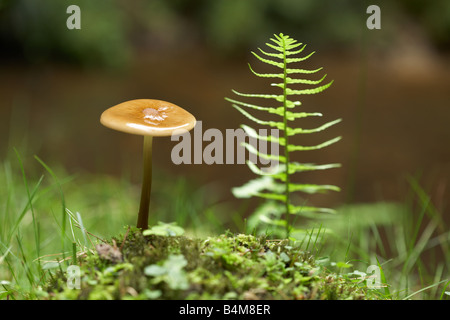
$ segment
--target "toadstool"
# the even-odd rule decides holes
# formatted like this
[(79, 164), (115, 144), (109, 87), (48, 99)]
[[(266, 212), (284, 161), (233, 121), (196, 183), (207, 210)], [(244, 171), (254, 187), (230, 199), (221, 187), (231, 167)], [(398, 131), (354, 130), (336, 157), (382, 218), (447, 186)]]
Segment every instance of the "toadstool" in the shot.
[(107, 127), (122, 132), (144, 136), (143, 151), (143, 177), (140, 204), (137, 223), (137, 227), (143, 230), (148, 229), (148, 220), (150, 201), (152, 177), (152, 143), (153, 137), (168, 136), (189, 131), (195, 126), (196, 120), (194, 116), (182, 108), (174, 104), (165, 101), (150, 99), (138, 99), (121, 103), (108, 109), (103, 112), (100, 118), (100, 122)]

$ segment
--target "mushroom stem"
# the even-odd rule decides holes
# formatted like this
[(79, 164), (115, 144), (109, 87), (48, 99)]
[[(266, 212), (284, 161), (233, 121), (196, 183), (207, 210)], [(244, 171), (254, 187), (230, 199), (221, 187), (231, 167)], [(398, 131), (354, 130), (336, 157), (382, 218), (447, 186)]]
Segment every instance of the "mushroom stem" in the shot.
[(143, 179), (142, 184), (140, 205), (139, 210), (137, 223), (137, 227), (145, 231), (148, 227), (148, 222), (150, 199), (151, 194), (152, 174), (152, 143), (153, 137), (148, 135), (144, 136), (143, 153)]

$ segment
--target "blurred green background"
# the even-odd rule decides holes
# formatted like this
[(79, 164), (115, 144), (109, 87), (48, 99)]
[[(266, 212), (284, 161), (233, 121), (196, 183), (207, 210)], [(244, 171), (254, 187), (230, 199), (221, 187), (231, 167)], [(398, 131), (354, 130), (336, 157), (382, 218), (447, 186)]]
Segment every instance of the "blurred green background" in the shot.
[[(138, 186), (141, 172), (141, 137), (115, 132), (100, 125), (99, 116), (104, 109), (129, 99), (152, 98), (167, 100), (187, 109), (203, 122), (203, 128), (236, 128), (245, 121), (223, 98), (231, 95), (232, 88), (246, 92), (267, 90), (267, 86), (249, 73), (247, 62), (259, 67), (250, 51), (263, 46), (274, 33), (283, 32), (307, 44), (307, 50), (317, 52), (306, 64), (322, 67), (335, 84), (322, 95), (303, 98), (305, 109), (324, 113), (324, 121), (342, 117), (345, 121), (327, 132), (307, 139), (304, 144), (311, 144), (338, 135), (343, 135), (343, 141), (325, 150), (298, 155), (297, 161), (322, 163), (341, 162), (343, 168), (325, 173), (304, 175), (305, 181), (340, 185), (343, 192), (310, 198), (318, 205), (336, 206), (347, 203), (401, 200), (408, 187), (404, 179), (406, 174), (417, 175), (441, 211), (447, 211), (450, 170), (449, 88), (450, 2), (445, 0), (386, 1), (280, 0), (192, 0), (110, 1), (0, 0), (0, 156), (7, 157), (15, 147), (31, 162), (35, 162), (31, 155), (37, 154), (52, 167), (61, 166), (70, 173), (101, 174), (128, 178)], [(254, 177), (245, 165), (173, 165), (169, 153), (176, 143), (162, 137), (155, 141), (155, 186), (179, 179), (207, 187), (218, 205), (225, 203), (240, 209), (243, 204), (233, 198), (229, 189)], [(372, 3), (381, 7), (381, 30), (368, 30), (366, 9)], [(68, 30), (66, 9), (73, 3), (81, 8), (81, 30)]]

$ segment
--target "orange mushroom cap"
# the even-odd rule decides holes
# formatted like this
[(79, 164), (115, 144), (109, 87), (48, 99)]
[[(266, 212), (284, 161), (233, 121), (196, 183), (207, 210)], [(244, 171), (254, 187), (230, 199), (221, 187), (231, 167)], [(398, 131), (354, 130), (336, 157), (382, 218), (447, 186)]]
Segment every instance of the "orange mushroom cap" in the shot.
[(146, 99), (138, 99), (121, 103), (106, 110), (101, 114), (100, 122), (107, 127), (115, 130), (132, 134), (147, 136), (169, 136), (180, 133), (184, 130), (189, 131), (195, 126), (196, 120), (194, 116), (182, 108), (174, 104), (162, 100)]

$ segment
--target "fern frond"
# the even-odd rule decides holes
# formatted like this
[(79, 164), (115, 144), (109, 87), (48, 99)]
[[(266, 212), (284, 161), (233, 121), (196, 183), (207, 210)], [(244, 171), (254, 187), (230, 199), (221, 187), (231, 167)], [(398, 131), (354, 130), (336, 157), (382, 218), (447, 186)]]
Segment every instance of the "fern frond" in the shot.
[(274, 219), (267, 215), (264, 215), (262, 214), (258, 216), (260, 221), (265, 223), (265, 224), (283, 228), (287, 226), (287, 221), (279, 219)]
[[(316, 112), (312, 113), (302, 112), (294, 112), (287, 110), (282, 106), (276, 108), (270, 107), (264, 107), (252, 104), (246, 103), (236, 100), (226, 98), (226, 100), (232, 103), (237, 104), (240, 106), (246, 107), (262, 111), (265, 111), (269, 113), (278, 115), (282, 117), (286, 116), (288, 120), (292, 121), (296, 119), (309, 117), (312, 116), (322, 116), (322, 114)], [(291, 109), (300, 104), (292, 101), (288, 107)]]
[[(312, 164), (303, 164), (296, 162), (290, 162), (287, 169), (286, 163), (280, 163), (276, 171), (272, 171), (271, 177), (285, 183), (288, 175), (292, 175), (296, 173), (303, 172), (320, 170), (324, 170), (341, 167), (341, 165), (337, 163), (331, 164), (320, 165)], [(252, 172), (258, 175), (267, 175), (267, 172), (261, 170), (252, 163), (248, 163), (248, 164)]]
[(315, 164), (303, 164), (295, 162), (289, 164), (289, 174), (293, 174), (299, 172), (311, 171), (318, 170), (323, 170), (341, 167), (341, 164), (336, 163), (334, 164), (317, 165)]
[[(290, 51), (293, 49), (297, 48), (302, 45), (302, 43), (298, 43), (292, 42), (288, 44), (287, 42), (285, 45), (285, 50), (289, 52)], [(304, 47), (299, 50), (301, 50), (300, 53), (304, 48)]]
[(287, 68), (286, 71), (287, 74), (309, 74), (316, 73), (322, 70), (323, 69), (321, 66), (320, 68), (312, 70), (303, 69), (299, 69)]
[(337, 142), (342, 139), (340, 138), (342, 137), (336, 137), (318, 145), (312, 146), (300, 146), (289, 144), (287, 147), (287, 148), (289, 152), (296, 151), (301, 151), (316, 150), (324, 148)]
[(275, 142), (282, 146), (286, 145), (285, 144), (285, 139), (282, 137), (278, 137), (270, 135), (259, 135), (254, 129), (250, 127), (245, 125), (241, 125), (241, 127), (244, 131), (249, 137), (255, 138), (258, 140), (266, 141), (271, 142)]
[[(277, 101), (274, 106), (264, 107), (257, 104), (226, 98), (236, 110), (248, 119), (259, 125), (271, 127), (280, 130), (283, 134), (279, 136), (272, 133), (265, 135), (259, 133), (252, 127), (245, 125), (241, 126), (246, 134), (254, 141), (261, 142), (279, 145), (284, 151), (283, 155), (268, 154), (259, 150), (252, 144), (245, 142), (241, 144), (251, 155), (255, 155), (262, 159), (275, 161), (276, 166), (267, 168), (261, 168), (251, 161), (247, 161), (247, 165), (253, 173), (261, 177), (253, 180), (238, 188), (233, 188), (233, 194), (238, 197), (259, 197), (267, 200), (255, 213), (255, 219), (277, 226), (286, 228), (287, 237), (294, 228), (291, 225), (289, 216), (294, 215), (310, 216), (318, 214), (334, 214), (334, 210), (326, 208), (317, 208), (313, 206), (299, 206), (291, 203), (291, 194), (299, 192), (308, 194), (321, 193), (329, 191), (340, 191), (339, 187), (326, 184), (322, 185), (305, 183), (291, 183), (291, 175), (301, 172), (337, 168), (341, 164), (322, 164), (300, 163), (291, 161), (290, 154), (295, 151), (319, 150), (335, 143), (342, 138), (337, 137), (313, 146), (300, 146), (288, 142), (290, 137), (299, 134), (309, 134), (323, 131), (341, 121), (341, 119), (330, 121), (315, 128), (305, 129), (289, 125), (292, 121), (312, 116), (323, 116), (318, 112), (298, 112), (293, 109), (301, 105), (300, 101), (294, 101), (291, 96), (310, 95), (320, 93), (327, 89), (333, 84), (333, 80), (323, 85), (326, 74), (317, 80), (304, 79), (299, 76), (318, 73), (324, 68), (310, 69), (297, 68), (293, 65), (309, 59), (315, 52), (300, 56), (296, 56), (303, 52), (306, 46), (287, 35), (275, 33), (265, 45), (274, 51), (268, 51), (258, 48), (259, 52), (252, 52), (253, 56), (260, 62), (277, 68), (279, 72), (260, 73), (255, 71), (248, 63), (251, 73), (260, 78), (268, 78), (279, 79), (270, 85), (279, 89), (281, 94), (249, 93), (243, 93), (233, 90), (236, 95), (245, 98), (258, 98)], [(253, 110), (279, 116), (281, 121), (263, 120), (249, 112)], [(308, 88), (292, 88), (293, 85), (313, 86)], [(285, 218), (281, 220), (281, 214), (285, 214)]]
[(328, 122), (319, 127), (312, 129), (292, 128), (289, 127), (287, 130), (287, 134), (290, 136), (292, 136), (298, 134), (306, 134), (319, 132), (324, 130), (342, 121), (342, 119), (336, 119), (336, 120)]
[(328, 208), (322, 208), (310, 206), (298, 206), (290, 205), (290, 213), (296, 215), (304, 215), (313, 213), (313, 214), (317, 213), (336, 214), (336, 210)]
[(334, 191), (340, 191), (340, 188), (336, 186), (332, 185), (326, 185), (306, 184), (290, 184), (289, 187), (289, 191), (291, 192), (295, 192), (300, 191), (306, 193), (312, 194), (317, 193), (321, 193), (326, 192), (331, 190)]
[(250, 97), (268, 99), (274, 99), (277, 101), (282, 102), (283, 100), (283, 95), (267, 94), (251, 94), (241, 93), (234, 90), (232, 90), (234, 93), (240, 96), (246, 97)]
[(311, 89), (295, 90), (289, 89), (291, 88), (286, 88), (286, 94), (289, 95), (297, 95), (314, 94), (319, 93), (325, 90), (330, 87), (333, 82), (333, 81), (328, 82), (330, 83)]
[[(260, 169), (257, 165), (250, 161), (246, 162), (251, 171), (257, 175), (266, 176), (270, 175), (270, 177), (274, 179), (278, 176), (281, 178), (286, 175), (285, 170), (286, 169), (281, 169), (286, 167), (285, 164), (279, 164), (274, 168), (270, 168), (270, 173), (269, 171)], [(263, 169), (267, 169), (269, 168), (265, 168)], [(280, 161), (280, 159), (277, 160)]]
[(258, 150), (252, 145), (248, 143), (244, 142), (241, 144), (245, 149), (246, 147), (247, 151), (263, 159), (271, 161), (281, 162), (286, 163), (286, 159), (285, 157), (280, 155), (266, 154)]
[(254, 52), (251, 52), (256, 58), (265, 63), (271, 65), (275, 66), (282, 69), (284, 68), (284, 64), (282, 62), (278, 62), (268, 59), (260, 57), (259, 55)]
[(243, 109), (236, 105), (232, 105), (233, 107), (239, 111), (245, 116), (249, 119), (261, 125), (267, 125), (271, 127), (277, 128), (277, 129), (281, 130), (284, 128), (282, 122), (269, 121), (261, 120), (253, 116), (249, 113)]
[(240, 198), (249, 198), (260, 192), (269, 188), (273, 183), (272, 179), (268, 176), (263, 176), (249, 181), (243, 185), (239, 187), (236, 187), (232, 188), (232, 192), (235, 197)]
[(284, 52), (284, 51), (283, 47), (279, 45), (275, 45), (271, 43), (266, 43), (267, 46), (273, 49), (282, 53)]
[[(240, 106), (246, 107), (261, 111), (265, 111), (269, 113), (278, 115), (282, 117), (286, 116), (288, 120), (293, 120), (313, 116), (322, 116), (322, 113), (308, 113), (304, 112), (296, 113), (289, 111), (284, 112), (284, 107), (272, 108), (274, 107), (264, 107), (253, 104), (246, 103), (241, 101), (235, 100), (228, 98), (224, 98), (228, 101), (234, 104), (238, 104)], [(261, 124), (261, 120), (251, 118), (254, 122)], [(249, 113), (243, 114), (248, 117), (253, 117)], [(292, 104), (292, 109), (297, 104)], [(241, 109), (237, 109), (240, 111), (241, 113)]]
[[(264, 198), (275, 200), (281, 200), (285, 199), (285, 195), (283, 193), (285, 185), (280, 183), (276, 183), (270, 179), (266, 176), (262, 176), (261, 178), (255, 179), (246, 184), (241, 187), (243, 189), (237, 189), (238, 193), (242, 198), (244, 194), (248, 196), (252, 195), (253, 196), (266, 197)], [(303, 184), (298, 184), (290, 183), (289, 186), (290, 192), (298, 192), (298, 191), (311, 194), (318, 193), (323, 193), (331, 190), (334, 191), (338, 191), (341, 189), (339, 187), (331, 185)], [(270, 191), (268, 192), (262, 192), (264, 191)]]
[(265, 201), (260, 205), (256, 208), (252, 216), (248, 220), (248, 230), (254, 230), (262, 223), (273, 226), (277, 228), (285, 227), (286, 223), (284, 220), (279, 219), (283, 213), (284, 207), (277, 201)]
[[(315, 52), (316, 51), (314, 51), (309, 54), (303, 57), (299, 58), (286, 58), (286, 62), (287, 64), (292, 63), (302, 62), (302, 61), (306, 60), (312, 56)], [(295, 52), (292, 53), (294, 54), (300, 53), (297, 51)], [(303, 51), (303, 47), (300, 51), (300, 52)], [(291, 53), (293, 52), (289, 52)]]
[(317, 80), (298, 79), (295, 79), (287, 77), (286, 79), (286, 83), (289, 84), (304, 84), (315, 85), (320, 83), (326, 78), (327, 74), (325, 74), (321, 79)]
[[(286, 195), (282, 193), (286, 185), (279, 183), (277, 183), (267, 175), (264, 175), (259, 178), (251, 180), (242, 186), (231, 189), (234, 195), (239, 198), (248, 198), (255, 196), (267, 199), (282, 201), (282, 202), (286, 200)], [(334, 191), (340, 191), (339, 187), (331, 185), (303, 184), (290, 183), (289, 186), (290, 192), (300, 192), (312, 194), (317, 193), (323, 193), (331, 190)]]
[(250, 64), (248, 64), (248, 65), (250, 69), (253, 74), (259, 77), (268, 78), (279, 78), (283, 79), (284, 75), (281, 73), (258, 73), (253, 70)]
[(256, 193), (254, 196), (262, 198), (271, 200), (275, 200), (283, 202), (287, 201), (286, 200), (286, 195), (285, 195), (281, 193), (273, 193), (263, 192), (261, 193)]
[(274, 33), (274, 37), (277, 39), (271, 38), (269, 39), (276, 44), (279, 48), (283, 48), (282, 42), (282, 38), (281, 38), (275, 34)]
[[(301, 102), (299, 101), (294, 101), (286, 100), (285, 102), (286, 108), (295, 108), (296, 106), (300, 106), (301, 104)], [(281, 107), (284, 108), (284, 107), (285, 106)]]
[(290, 51), (286, 50), (285, 54), (287, 55), (285, 56), (295, 55), (300, 53), (305, 49), (306, 45), (307, 44), (303, 45), (303, 47), (298, 50), (294, 51)]
[(281, 59), (283, 59), (283, 53), (269, 53), (264, 51), (260, 48), (258, 48), (259, 51), (265, 55), (270, 56), (268, 57), (273, 57)]
[(264, 107), (252, 104), (246, 103), (236, 100), (228, 98), (226, 98), (224, 99), (234, 104), (238, 104), (238, 105), (254, 109), (271, 113), (278, 113), (277, 109), (276, 108), (268, 107)]
[[(251, 180), (245, 184), (240, 187), (232, 188), (233, 195), (239, 198), (261, 197), (262, 198), (284, 202), (286, 200), (286, 196), (282, 192), (284, 186), (279, 184), (274, 183), (270, 177), (266, 176), (264, 176)], [(263, 192), (268, 191), (270, 192)]]
[(313, 116), (317, 116), (321, 117), (323, 115), (320, 113), (308, 113), (304, 112), (296, 113), (288, 111), (286, 111), (286, 116), (287, 120), (292, 121), (296, 119), (304, 118)]
[(272, 38), (270, 40), (274, 42), (277, 45), (275, 45), (271, 43), (266, 43), (267, 46), (277, 51), (284, 53), (286, 56), (298, 54), (302, 52), (306, 46), (306, 44), (303, 45), (303, 47), (298, 50), (294, 51), (289, 51), (296, 48), (302, 45), (303, 44), (301, 43), (294, 43), (297, 41), (290, 38), (280, 37), (276, 35), (274, 36), (278, 39), (276, 40)]

